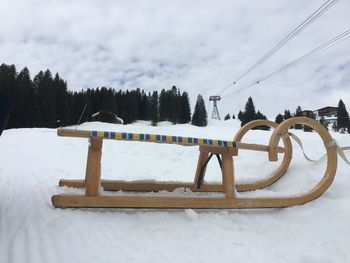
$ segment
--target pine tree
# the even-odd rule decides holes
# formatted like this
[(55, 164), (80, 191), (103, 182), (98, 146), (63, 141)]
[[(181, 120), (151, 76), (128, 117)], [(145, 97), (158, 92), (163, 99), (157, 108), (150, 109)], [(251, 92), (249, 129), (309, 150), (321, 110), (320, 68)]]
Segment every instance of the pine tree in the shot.
[(155, 90), (149, 98), (148, 105), (148, 115), (150, 118), (152, 126), (157, 126), (158, 120), (159, 111), (158, 96), (158, 92), (156, 91)]
[(283, 115), (284, 119), (285, 120), (292, 118), (291, 114), (289, 110), (285, 110), (284, 113), (284, 117)]
[(10, 65), (2, 64), (0, 67), (0, 92), (2, 93), (11, 99), (14, 105), (13, 104), (12, 112), (9, 119), (7, 124), (7, 128), (10, 128), (17, 127), (17, 122), (18, 116), (17, 112), (21, 106), (22, 105), (18, 104), (17, 98), (19, 94), (18, 93), (16, 84), (16, 80), (17, 74), (16, 69), (14, 65)]
[(185, 124), (183, 123), (189, 123), (191, 120), (191, 111), (190, 106), (189, 97), (187, 92), (183, 92), (181, 98), (180, 112), (179, 123)]
[(284, 119), (283, 120), (283, 115), (282, 114), (278, 114), (276, 117), (275, 122), (278, 124), (282, 123)]
[[(111, 112), (115, 114), (116, 112), (116, 105), (114, 97), (114, 90), (113, 90), (110, 88), (102, 87), (100, 91), (100, 105), (99, 110), (103, 111), (107, 111)], [(138, 106), (134, 105), (132, 106), (136, 107)]]
[(159, 120), (162, 121), (166, 120), (168, 109), (168, 104), (166, 92), (164, 89), (162, 89), (159, 96)]
[(241, 121), (243, 121), (244, 115), (243, 117), (243, 112), (240, 110), (238, 114), (238, 119)]
[(16, 82), (17, 72), (16, 73), (16, 68), (14, 65), (10, 65), (2, 64), (0, 67), (0, 92), (1, 92), (8, 96), (12, 98), (14, 94)]
[(171, 104), (170, 111), (171, 109), (170, 117), (170, 121), (174, 124), (178, 123), (179, 121), (181, 100), (181, 96), (178, 89), (177, 90), (176, 86), (173, 86), (169, 95)]
[(20, 74), (16, 76), (16, 81), (11, 93), (12, 93), (11, 97), (12, 97), (14, 104), (9, 121), (9, 123), (8, 127), (11, 128), (18, 128), (22, 127), (22, 123), (24, 122), (25, 116), (25, 111), (24, 106), (23, 108), (26, 99), (24, 95), (25, 89), (26, 89), (24, 81), (25, 82), (30, 82), (29, 71), (25, 70), (20, 73)]
[[(241, 126), (243, 126), (247, 123), (254, 120), (259, 119), (267, 119), (265, 115), (260, 112), (261, 111), (256, 112), (252, 97), (249, 97), (247, 102), (245, 106), (245, 111), (243, 112), (240, 111), (238, 115), (238, 117), (241, 121)], [(269, 130), (270, 128), (267, 126), (258, 126), (254, 128), (253, 129)]]
[(55, 90), (56, 96), (56, 116), (58, 123), (56, 123), (60, 126), (63, 126), (69, 123), (69, 113), (70, 115), (69, 103), (67, 87), (67, 83), (62, 79), (60, 77), (58, 73), (57, 72), (53, 81), (53, 86)]
[(350, 124), (349, 115), (346, 109), (346, 107), (343, 101), (340, 98), (338, 105), (337, 122), (337, 130), (343, 132), (347, 129), (348, 129)]
[(141, 97), (139, 109), (139, 119), (141, 120), (145, 120), (147, 119), (147, 115), (148, 101), (146, 93), (142, 89), (141, 96)]
[(231, 117), (229, 113), (224, 117), (224, 120), (229, 120)]
[(16, 85), (18, 86), (17, 90), (22, 95), (17, 99), (19, 99), (18, 104), (19, 118), (16, 127), (34, 127), (38, 122), (37, 115), (39, 110), (39, 106), (36, 97), (34, 84), (31, 79), (29, 70), (25, 67), (18, 75), (16, 81)]
[[(295, 116), (297, 117), (301, 117), (302, 115), (302, 110), (300, 106), (298, 106), (296, 110)], [(296, 124), (295, 127), (295, 129), (303, 129), (303, 125), (301, 124)]]
[(234, 113), (232, 116), (232, 119), (235, 119), (236, 118)]
[(50, 128), (56, 127), (56, 96), (55, 91), (53, 87), (53, 82), (52, 75), (49, 69), (44, 72), (40, 71), (34, 78), (34, 83), (36, 87), (38, 96), (38, 100), (40, 112), (40, 116), (39, 123), (40, 127), (52, 127)]
[(192, 118), (192, 125), (198, 126), (202, 127), (207, 126), (207, 114), (204, 101), (202, 95), (198, 94), (197, 99), (194, 111)]
[(249, 97), (247, 102), (245, 106), (245, 110), (243, 114), (243, 120), (241, 122), (241, 126), (243, 126), (247, 123), (251, 121), (256, 119), (256, 113), (254, 103), (252, 97)]

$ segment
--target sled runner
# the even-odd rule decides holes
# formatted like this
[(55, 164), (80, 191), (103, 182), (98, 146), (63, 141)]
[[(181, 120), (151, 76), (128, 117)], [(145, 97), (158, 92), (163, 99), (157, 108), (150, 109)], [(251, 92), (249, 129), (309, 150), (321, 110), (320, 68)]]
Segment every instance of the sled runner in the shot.
[[(267, 120), (255, 120), (242, 127), (237, 133), (233, 141), (226, 141), (177, 136), (91, 131), (85, 131), (65, 129), (58, 129), (58, 136), (89, 138), (89, 145), (85, 180), (60, 180), (59, 185), (80, 188), (85, 188), (85, 195), (72, 195), (62, 194), (52, 196), (52, 202), (55, 207), (88, 207), (119, 208), (262, 208), (285, 207), (303, 204), (315, 199), (327, 190), (334, 178), (337, 166), (337, 147), (327, 130), (315, 120), (303, 117), (297, 117), (286, 120), (279, 125)], [(196, 171), (193, 182), (161, 182), (101, 180), (101, 166), (102, 144), (105, 139), (176, 144), (199, 147), (199, 155)], [(325, 146), (327, 156), (327, 166), (323, 177), (319, 183), (308, 192), (299, 195), (287, 197), (237, 197), (236, 191), (252, 191), (270, 186), (286, 173), (292, 158), (292, 146), (289, 134), (288, 128), (297, 124), (307, 125), (312, 128), (321, 138)], [(233, 158), (238, 155), (241, 150), (263, 151), (267, 153), (269, 161), (277, 161), (279, 155), (283, 155), (280, 165), (269, 177), (252, 183), (240, 184), (236, 183), (234, 177), (234, 167)], [(268, 126), (274, 129), (268, 145), (243, 143), (242, 139), (247, 132), (258, 126)], [(208, 183), (204, 181), (206, 166), (209, 160), (215, 155), (221, 167), (222, 183)], [(171, 192), (179, 188), (188, 189), (195, 193), (190, 196), (186, 195), (182, 196), (174, 195)], [(98, 192), (101, 187), (106, 191), (129, 191), (123, 195), (106, 195)], [(159, 191), (169, 191), (169, 195), (155, 195)], [(148, 195), (132, 194), (136, 192), (149, 192)], [(283, 143), (283, 147), (278, 146), (281, 139)], [(210, 194), (210, 192), (222, 193), (217, 195)]]

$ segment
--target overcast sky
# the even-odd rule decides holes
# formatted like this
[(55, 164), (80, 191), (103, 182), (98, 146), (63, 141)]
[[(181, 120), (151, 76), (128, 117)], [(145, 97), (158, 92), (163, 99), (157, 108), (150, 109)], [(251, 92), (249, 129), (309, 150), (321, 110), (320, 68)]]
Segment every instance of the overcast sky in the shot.
[[(192, 104), (194, 104), (197, 94), (201, 93), (207, 100), (209, 95), (214, 95), (231, 83), (242, 73), (326, 1), (324, 0), (266, 0), (262, 1), (232, 0), (219, 1), (189, 0), (166, 1), (162, 0), (124, 1), (62, 0), (57, 1), (17, 0), (0, 0), (0, 63), (15, 64), (18, 70), (27, 66), (33, 75), (48, 68), (53, 72), (58, 72), (68, 83), (70, 90), (77, 90), (105, 86), (117, 89), (126, 89), (139, 88), (148, 91), (169, 88), (173, 85), (190, 94)], [(237, 114), (238, 110), (243, 109), (248, 97), (252, 95), (257, 109), (272, 117), (286, 108), (292, 111), (299, 105), (304, 109), (315, 109), (329, 105), (336, 106), (341, 97), (350, 111), (350, 38), (310, 59), (250, 88), (222, 98), (219, 104), (221, 116), (229, 112)], [(350, 28), (350, 0), (341, 0), (298, 35), (270, 59), (222, 95), (229, 94), (257, 80)], [(205, 101), (210, 111), (212, 107)]]

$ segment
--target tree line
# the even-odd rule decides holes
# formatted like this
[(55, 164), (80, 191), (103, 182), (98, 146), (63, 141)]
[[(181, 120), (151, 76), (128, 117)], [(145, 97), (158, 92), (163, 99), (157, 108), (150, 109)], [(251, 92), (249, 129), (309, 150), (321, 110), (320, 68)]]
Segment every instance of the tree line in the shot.
[[(52, 128), (77, 124), (84, 108), (85, 110), (80, 122), (91, 121), (91, 116), (95, 113), (101, 111), (109, 111), (123, 119), (125, 124), (131, 123), (137, 120), (146, 120), (151, 121), (152, 125), (156, 125), (160, 121), (169, 121), (175, 124), (190, 123), (197, 126), (207, 126), (207, 114), (204, 100), (202, 96), (198, 94), (194, 111), (191, 118), (190, 98), (187, 92), (182, 92), (175, 86), (167, 90), (148, 92), (139, 89), (123, 91), (105, 87), (76, 91), (70, 91), (66, 81), (57, 73), (53, 76), (50, 70), (40, 71), (32, 80), (29, 70), (25, 67), (18, 74), (15, 66), (3, 64), (0, 67), (0, 92), (12, 98), (14, 105), (7, 127), (9, 128), (44, 127)], [(255, 119), (267, 119), (265, 115), (255, 109), (253, 99), (249, 97), (244, 110), (238, 112), (238, 118), (241, 122), (241, 126)], [(340, 132), (350, 131), (350, 123), (349, 116), (344, 103), (340, 100), (338, 106), (337, 126), (332, 128)], [(275, 122), (279, 123), (294, 116), (302, 116), (302, 110), (299, 105), (293, 114), (288, 110), (276, 116)], [(309, 126), (295, 125), (294, 129), (303, 129), (309, 132)], [(264, 125), (255, 129), (270, 129)], [(226, 114), (225, 120), (231, 118), (230, 114)]]
[[(25, 67), (18, 74), (14, 65), (1, 64), (0, 69), (0, 92), (8, 96), (13, 100), (14, 104), (7, 127), (12, 128), (39, 127), (47, 127), (51, 128), (76, 124), (84, 108), (85, 111), (80, 122), (90, 121), (93, 114), (100, 111), (108, 111), (113, 113), (122, 118), (125, 124), (134, 122), (136, 120), (150, 120), (154, 126), (160, 121), (169, 121), (173, 123), (189, 123), (191, 120), (190, 98), (187, 92), (182, 92), (175, 86), (168, 90), (162, 89), (160, 93), (156, 91), (146, 93), (145, 91), (139, 89), (122, 91), (122, 90), (117, 91), (111, 88), (103, 87), (72, 92), (68, 88), (67, 82), (57, 73), (53, 76), (50, 70), (40, 71), (32, 80), (29, 70)], [(197, 101), (191, 124), (199, 126), (206, 126), (207, 122), (207, 115), (203, 98), (199, 94)]]

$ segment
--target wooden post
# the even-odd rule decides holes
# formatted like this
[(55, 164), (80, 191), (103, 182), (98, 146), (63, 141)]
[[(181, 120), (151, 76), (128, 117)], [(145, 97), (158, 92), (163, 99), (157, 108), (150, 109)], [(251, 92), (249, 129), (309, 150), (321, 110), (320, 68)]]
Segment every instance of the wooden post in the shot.
[(101, 184), (100, 180), (101, 174), (101, 166), (102, 146), (102, 142), (103, 140), (99, 138), (90, 138), (89, 143), (90, 141), (88, 152), (86, 172), (85, 180), (86, 186), (86, 196), (98, 196), (98, 194), (99, 188)]
[[(201, 146), (199, 150), (200, 151), (197, 164), (196, 172), (194, 180), (194, 184), (197, 185), (198, 183), (199, 178), (201, 169), (204, 164), (206, 161), (208, 157), (209, 153), (201, 150)], [(203, 172), (203, 179), (206, 171), (206, 167)], [(204, 178), (203, 181), (204, 183)]]
[(233, 159), (232, 155), (227, 153), (228, 154), (222, 154), (222, 175), (224, 191), (226, 196), (226, 198), (233, 198), (235, 197), (234, 186), (234, 176), (233, 163)]

